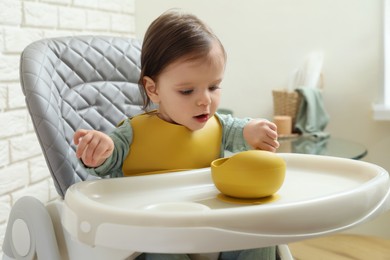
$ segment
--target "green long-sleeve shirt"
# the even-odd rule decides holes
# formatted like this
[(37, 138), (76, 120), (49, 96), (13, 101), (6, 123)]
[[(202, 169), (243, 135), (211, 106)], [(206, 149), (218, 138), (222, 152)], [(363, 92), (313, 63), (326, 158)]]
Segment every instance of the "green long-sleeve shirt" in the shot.
[[(114, 150), (111, 156), (100, 166), (96, 168), (87, 168), (87, 171), (92, 174), (99, 176), (103, 176), (110, 175), (110, 177), (123, 177), (122, 166), (123, 162), (126, 158), (131, 148), (131, 144), (133, 140), (133, 133), (130, 121), (132, 119), (126, 119), (120, 126), (113, 131), (110, 135), (114, 143)], [(250, 149), (250, 147), (243, 138), (243, 128), (251, 118), (245, 118), (241, 119), (233, 117), (230, 115), (216, 114), (216, 115), (220, 122), (222, 127), (222, 140), (220, 148), (220, 157), (223, 157), (225, 150), (232, 152), (237, 152)]]

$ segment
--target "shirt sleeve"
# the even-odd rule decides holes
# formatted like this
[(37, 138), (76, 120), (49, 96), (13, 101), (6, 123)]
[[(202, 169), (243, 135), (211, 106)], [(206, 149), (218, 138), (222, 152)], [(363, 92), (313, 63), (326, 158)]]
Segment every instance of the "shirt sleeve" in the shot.
[(250, 145), (246, 142), (243, 136), (243, 131), (244, 127), (252, 118), (236, 118), (229, 114), (228, 115), (224, 114), (216, 114), (217, 118), (220, 120), (223, 130), (222, 145), (221, 149), (229, 151), (233, 153), (252, 149)]
[(110, 136), (114, 143), (114, 150), (112, 154), (103, 164), (98, 167), (94, 168), (86, 168), (87, 172), (94, 175), (102, 177), (105, 176), (110, 175), (110, 177), (123, 177), (122, 166), (124, 161), (129, 153), (130, 145), (132, 142), (133, 137), (133, 133), (132, 128), (130, 123), (130, 119), (125, 119), (119, 127), (114, 130), (109, 136)]

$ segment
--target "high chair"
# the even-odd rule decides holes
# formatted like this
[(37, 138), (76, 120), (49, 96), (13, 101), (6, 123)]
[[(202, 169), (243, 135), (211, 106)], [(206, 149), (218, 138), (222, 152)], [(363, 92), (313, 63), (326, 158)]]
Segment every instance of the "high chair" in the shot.
[(75, 147), (72, 141), (75, 130), (82, 128), (110, 132), (122, 119), (142, 113), (142, 101), (137, 84), (140, 71), (140, 44), (137, 40), (117, 37), (93, 36), (75, 36), (40, 40), (27, 46), (21, 55), (20, 72), (22, 87), (35, 130), (58, 194), (59, 198), (45, 205), (32, 197), (23, 197), (16, 202), (11, 211), (3, 245), (4, 259), (133, 259), (141, 252), (180, 253), (190, 253), (193, 259), (215, 259), (215, 252), (255, 248), (276, 245), (279, 259), (288, 260), (292, 258), (286, 243), (337, 232), (355, 226), (376, 216), (389, 208), (389, 178), (387, 172), (379, 166), (353, 160), (294, 154), (281, 154), (287, 165), (286, 180), (280, 191), (271, 200), (255, 201), (224, 201), (212, 182), (209, 168), (154, 175), (124, 178), (102, 179), (88, 175), (75, 156)]

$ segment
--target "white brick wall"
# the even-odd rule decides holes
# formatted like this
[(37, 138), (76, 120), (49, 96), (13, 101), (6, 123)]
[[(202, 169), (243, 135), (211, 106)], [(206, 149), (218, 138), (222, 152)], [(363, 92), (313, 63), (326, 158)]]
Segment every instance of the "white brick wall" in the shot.
[(20, 197), (28, 195), (36, 197), (44, 203), (57, 197), (55, 189), (33, 129), (31, 121), (25, 106), (24, 97), (19, 84), (19, 58), (22, 51), (28, 44), (42, 38), (86, 34), (99, 34), (125, 36), (135, 36), (134, 13), (134, 0), (5, 0), (0, 0), (0, 260), (2, 256), (1, 249), (9, 213), (12, 206)]

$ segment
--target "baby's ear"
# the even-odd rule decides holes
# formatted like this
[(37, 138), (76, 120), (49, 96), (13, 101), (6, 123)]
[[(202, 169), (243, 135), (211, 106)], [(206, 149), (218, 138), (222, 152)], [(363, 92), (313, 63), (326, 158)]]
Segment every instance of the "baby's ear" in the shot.
[(157, 88), (155, 81), (151, 78), (147, 76), (144, 76), (143, 79), (143, 83), (146, 93), (152, 102), (157, 104), (158, 102), (159, 104), (159, 98)]

